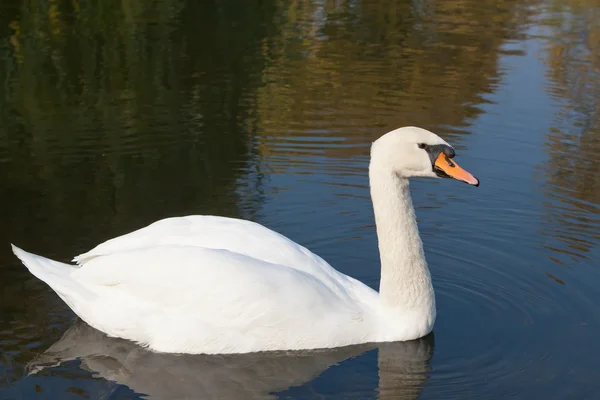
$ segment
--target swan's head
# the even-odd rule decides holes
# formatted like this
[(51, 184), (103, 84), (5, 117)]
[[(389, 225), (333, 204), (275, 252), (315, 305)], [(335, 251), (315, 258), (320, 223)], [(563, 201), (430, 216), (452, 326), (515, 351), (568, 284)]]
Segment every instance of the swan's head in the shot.
[(447, 142), (435, 134), (425, 129), (414, 127), (403, 127), (385, 134), (373, 143), (371, 151), (371, 169), (375, 171), (391, 172), (402, 178), (419, 177), (433, 177), (452, 178), (476, 186), (480, 185), (478, 179), (462, 168), (454, 161), (455, 151)]

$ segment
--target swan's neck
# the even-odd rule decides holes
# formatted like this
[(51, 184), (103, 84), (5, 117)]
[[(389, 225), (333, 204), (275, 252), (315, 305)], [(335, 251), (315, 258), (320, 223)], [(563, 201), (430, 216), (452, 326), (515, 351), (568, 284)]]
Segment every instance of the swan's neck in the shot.
[(409, 188), (408, 180), (384, 169), (380, 169), (372, 164), (369, 170), (371, 190), (377, 229), (378, 242), (381, 261), (380, 297), (383, 307), (403, 313), (414, 312), (421, 313), (435, 308), (435, 300), (429, 270), (425, 259)]

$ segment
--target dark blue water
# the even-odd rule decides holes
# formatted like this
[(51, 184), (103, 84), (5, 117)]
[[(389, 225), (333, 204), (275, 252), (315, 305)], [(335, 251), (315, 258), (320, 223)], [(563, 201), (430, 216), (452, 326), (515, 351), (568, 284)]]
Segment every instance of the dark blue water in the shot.
[[(253, 398), (550, 399), (595, 399), (600, 388), (600, 313), (600, 40), (600, 6), (592, 0), (506, 1), (286, 1), (254, 0), (122, 2), (51, 1), (34, 3), (12, 0), (0, 4), (0, 317), (0, 399), (139, 399)], [(83, 324), (46, 285), (33, 278), (10, 252), (10, 241), (34, 253), (65, 261), (105, 240), (168, 216), (205, 213), (255, 220), (310, 248), (342, 271), (377, 289), (379, 278), (378, 253), (366, 172), (370, 143), (385, 132), (404, 125), (418, 125), (440, 134), (457, 149), (457, 160), (483, 182), (477, 189), (452, 181), (414, 180), (412, 193), (437, 296), (438, 318), (433, 335), (418, 341), (318, 351), (232, 356), (176, 356), (150, 353), (127, 342), (109, 338)]]

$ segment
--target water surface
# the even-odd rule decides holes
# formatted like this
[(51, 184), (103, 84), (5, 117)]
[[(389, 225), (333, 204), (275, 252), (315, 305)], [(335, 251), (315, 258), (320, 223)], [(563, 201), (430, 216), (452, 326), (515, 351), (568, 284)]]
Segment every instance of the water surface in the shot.
[[(350, 398), (457, 399), (546, 398), (593, 399), (600, 388), (599, 346), (600, 244), (600, 5), (592, 0), (297, 1), (255, 0), (120, 2), (28, 1), (8, 0), (0, 8), (0, 399), (48, 398), (171, 399), (204, 398)], [(191, 214), (212, 214), (251, 219), (282, 233), (325, 258), (338, 269), (377, 289), (380, 267), (366, 172), (370, 143), (384, 133), (402, 125), (416, 125), (435, 131), (455, 146), (460, 164), (482, 179), (480, 188), (442, 180), (414, 180), (412, 192), (437, 295), (438, 318), (433, 335), (418, 341), (318, 351), (232, 356), (175, 356), (150, 353), (127, 342), (108, 338), (83, 324), (48, 287), (31, 276), (10, 251), (9, 242), (63, 262), (103, 241), (164, 217)]]

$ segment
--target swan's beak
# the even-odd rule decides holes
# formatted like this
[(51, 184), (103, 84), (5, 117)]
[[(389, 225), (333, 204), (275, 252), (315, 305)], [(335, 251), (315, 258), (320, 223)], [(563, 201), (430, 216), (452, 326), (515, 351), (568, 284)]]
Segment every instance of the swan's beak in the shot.
[(479, 186), (479, 180), (471, 174), (462, 168), (452, 160), (443, 152), (438, 155), (438, 156), (434, 164), (434, 170), (437, 175), (441, 177), (446, 177), (455, 179), (475, 186)]

